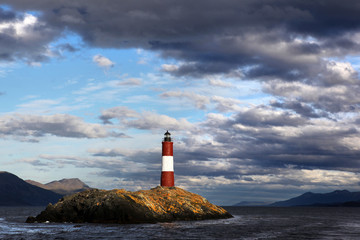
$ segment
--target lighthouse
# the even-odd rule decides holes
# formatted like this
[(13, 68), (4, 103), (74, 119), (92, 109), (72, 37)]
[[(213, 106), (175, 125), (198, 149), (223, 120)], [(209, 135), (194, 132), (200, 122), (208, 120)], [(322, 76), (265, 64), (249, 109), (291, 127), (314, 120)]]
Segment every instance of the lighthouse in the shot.
[(171, 187), (174, 186), (174, 174), (173, 153), (173, 143), (171, 140), (171, 135), (167, 130), (164, 136), (165, 136), (162, 142), (162, 163), (161, 182), (161, 186), (167, 187)]

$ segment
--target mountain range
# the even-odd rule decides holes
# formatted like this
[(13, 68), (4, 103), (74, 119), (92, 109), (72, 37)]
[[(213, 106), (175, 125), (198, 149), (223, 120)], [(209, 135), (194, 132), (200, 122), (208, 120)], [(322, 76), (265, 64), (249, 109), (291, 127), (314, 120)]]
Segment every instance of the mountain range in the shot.
[(352, 192), (345, 190), (338, 190), (328, 193), (317, 193), (307, 192), (297, 197), (282, 201), (276, 202), (269, 205), (271, 206), (281, 207), (302, 206), (360, 206), (360, 192)]
[(91, 188), (80, 180), (81, 179), (75, 178), (72, 178), (68, 179), (63, 179), (58, 181), (54, 181), (44, 184), (31, 180), (26, 180), (26, 182), (39, 187), (45, 189), (52, 191), (61, 195), (68, 195), (86, 190)]
[(6, 172), (0, 172), (0, 206), (40, 206), (45, 205), (56, 202), (63, 196), (57, 193), (35, 186), (28, 183), (16, 176), (10, 173)]
[(44, 206), (50, 203), (55, 203), (61, 198), (69, 193), (81, 191), (90, 187), (85, 184), (78, 179), (64, 179), (59, 181), (55, 181), (47, 184), (41, 184), (31, 180), (25, 181), (13, 174), (6, 172), (0, 171), (0, 206)]
[(275, 202), (270, 204), (263, 202), (240, 202), (232, 206), (260, 206), (283, 207), (306, 206), (329, 206), (327, 207), (336, 206), (360, 207), (360, 192), (351, 192), (347, 190), (338, 190), (328, 193), (319, 193), (307, 192), (301, 195), (287, 200)]

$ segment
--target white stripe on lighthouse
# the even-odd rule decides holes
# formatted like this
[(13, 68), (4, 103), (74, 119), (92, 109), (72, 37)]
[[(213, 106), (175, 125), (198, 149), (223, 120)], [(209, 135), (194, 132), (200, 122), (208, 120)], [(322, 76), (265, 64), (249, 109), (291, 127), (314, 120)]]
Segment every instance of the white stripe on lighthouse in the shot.
[(173, 156), (162, 156), (162, 171), (174, 171), (173, 158)]

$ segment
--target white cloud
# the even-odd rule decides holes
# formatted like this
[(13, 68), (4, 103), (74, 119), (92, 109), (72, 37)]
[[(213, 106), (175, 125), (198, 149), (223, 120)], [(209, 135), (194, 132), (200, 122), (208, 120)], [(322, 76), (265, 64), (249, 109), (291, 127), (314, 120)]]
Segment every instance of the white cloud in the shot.
[(224, 122), (228, 121), (228, 118), (222, 114), (214, 113), (210, 113), (206, 115), (207, 119), (207, 123), (211, 125), (223, 124)]
[(27, 13), (22, 15), (20, 14), (15, 18), (7, 20), (2, 19), (0, 23), (0, 32), (2, 36), (0, 48), (2, 59), (10, 62), (16, 59), (20, 59), (32, 66), (40, 67), (41, 63), (51, 57), (59, 56), (49, 48), (49, 43), (57, 37), (59, 33), (58, 29), (54, 26), (50, 27), (47, 23), (40, 20), (37, 16)]
[(326, 64), (326, 65), (327, 70), (334, 76), (329, 76), (330, 80), (327, 80), (336, 83), (341, 83), (345, 82), (352, 83), (356, 83), (358, 82), (356, 70), (352, 67), (351, 63), (347, 62), (339, 62), (331, 61)]
[(123, 80), (116, 80), (96, 82), (90, 82), (85, 86), (77, 90), (72, 92), (77, 95), (81, 95), (83, 96), (78, 100), (82, 101), (86, 100), (90, 101), (106, 101), (113, 100), (119, 98), (121, 92), (127, 91), (129, 86), (138, 86), (142, 84), (142, 78), (130, 78)]
[(104, 83), (95, 83), (91, 82), (87, 84), (88, 85), (84, 87), (79, 90), (73, 92), (76, 94), (82, 95), (82, 94), (84, 95), (100, 90), (104, 89), (106, 86), (106, 84)]
[(102, 111), (102, 115), (99, 117), (106, 123), (110, 123), (110, 120), (114, 118), (118, 119), (121, 125), (128, 128), (128, 127), (140, 129), (165, 129), (182, 130), (186, 130), (193, 129), (195, 126), (183, 118), (177, 119), (164, 115), (159, 114), (149, 111), (144, 111), (140, 113), (126, 107), (115, 107)]
[(109, 123), (109, 120), (112, 119), (116, 118), (120, 120), (128, 118), (135, 118), (139, 117), (139, 114), (135, 111), (128, 108), (124, 106), (118, 106), (120, 107), (115, 107), (108, 109), (102, 111), (100, 118), (101, 119), (106, 123)]
[(242, 108), (238, 105), (242, 102), (240, 100), (232, 98), (226, 98), (219, 96), (213, 96), (210, 100), (217, 103), (216, 109), (221, 112), (227, 112), (236, 111), (240, 111), (241, 109)]
[(18, 109), (18, 112), (33, 112), (31, 113), (38, 112), (46, 112), (50, 109), (59, 104), (63, 101), (62, 100), (44, 99), (37, 99), (39, 100), (34, 100), (29, 102), (17, 105)]
[(172, 64), (162, 64), (161, 67), (164, 72), (176, 72), (179, 68), (179, 66)]
[(47, 135), (47, 134), (61, 137), (80, 138), (102, 138), (109, 137), (113, 135), (106, 127), (100, 124), (88, 123), (84, 122), (81, 118), (75, 116), (64, 114), (59, 114), (42, 116), (36, 115), (13, 114), (11, 115), (4, 115), (0, 117), (0, 135), (7, 136), (41, 137)]
[(342, 144), (346, 147), (351, 150), (360, 151), (360, 137), (354, 136), (348, 136), (350, 137), (346, 137), (341, 140), (340, 139), (341, 144)]
[(16, 111), (17, 113), (28, 114), (48, 114), (65, 113), (71, 111), (80, 109), (87, 108), (91, 105), (87, 104), (75, 104), (74, 102), (68, 103), (66, 103), (66, 99), (65, 98), (57, 99), (38, 99), (32, 100), (30, 99), (35, 98), (38, 96), (33, 96), (29, 95), (31, 96), (26, 96), (22, 99), (25, 100), (30, 100), (30, 101), (20, 104), (15, 107), (17, 107)]
[(109, 59), (99, 54), (93, 57), (93, 62), (95, 62), (99, 67), (106, 68), (106, 69), (114, 66), (116, 64)]
[[(14, 36), (18, 38), (24, 38), (35, 37), (35, 35), (33, 31), (35, 29), (33, 29), (38, 23), (38, 19), (34, 16), (30, 14), (25, 14), (23, 19), (22, 20), (18, 20), (11, 22), (4, 22), (0, 23), (0, 32), (3, 33), (10, 34), (10, 33)], [(10, 31), (8, 30), (12, 29), (15, 31)]]
[(36, 67), (40, 67), (43, 65), (39, 62), (29, 62), (28, 64), (31, 66)]
[(125, 80), (117, 83), (119, 84), (117, 85), (126, 85), (128, 86), (135, 85), (133, 86), (137, 85), (141, 85), (142, 83), (142, 79), (138, 78), (129, 78)]
[(214, 78), (208, 80), (210, 85), (213, 86), (228, 88), (233, 87), (233, 84), (229, 82), (223, 81), (219, 79), (212, 79)]
[(183, 118), (177, 119), (170, 117), (166, 115), (161, 115), (151, 112), (145, 111), (147, 112), (142, 112), (140, 116), (136, 119), (132, 120), (127, 120), (123, 121), (124, 124), (128, 126), (140, 129), (166, 129), (181, 130), (185, 130), (193, 128), (193, 125), (185, 119)]
[(183, 98), (190, 100), (198, 109), (206, 109), (207, 104), (211, 103), (209, 97), (191, 92), (179, 91), (169, 91), (161, 94), (160, 96), (164, 98), (168, 98), (172, 97)]

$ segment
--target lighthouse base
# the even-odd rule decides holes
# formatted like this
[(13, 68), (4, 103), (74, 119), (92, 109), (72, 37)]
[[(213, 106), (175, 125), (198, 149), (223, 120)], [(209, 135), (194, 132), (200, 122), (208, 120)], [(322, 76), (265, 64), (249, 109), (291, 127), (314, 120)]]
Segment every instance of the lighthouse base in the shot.
[(161, 186), (166, 187), (173, 187), (174, 185), (174, 172), (172, 171), (162, 171), (161, 174)]

